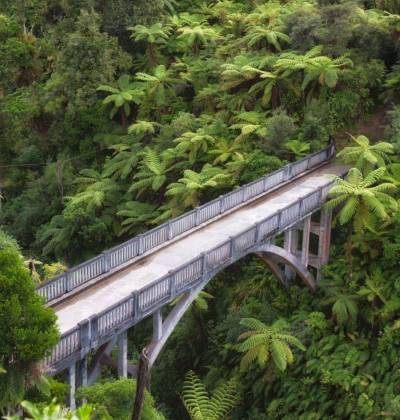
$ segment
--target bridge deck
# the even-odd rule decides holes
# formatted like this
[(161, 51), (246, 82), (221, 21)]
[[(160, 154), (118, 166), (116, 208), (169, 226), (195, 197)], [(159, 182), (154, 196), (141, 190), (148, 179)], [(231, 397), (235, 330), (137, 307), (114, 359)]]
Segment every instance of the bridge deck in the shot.
[(332, 175), (343, 175), (347, 168), (329, 163), (303, 176), (280, 188), (206, 225), (183, 237), (177, 239), (168, 245), (137, 261), (120, 271), (111, 275), (102, 281), (74, 295), (53, 307), (58, 317), (58, 324), (62, 334), (78, 324), (77, 323), (111, 306), (138, 289), (153, 282), (171, 270), (185, 263), (225, 241), (232, 236), (252, 226), (277, 210), (281, 209), (312, 192), (320, 187), (329, 183)]

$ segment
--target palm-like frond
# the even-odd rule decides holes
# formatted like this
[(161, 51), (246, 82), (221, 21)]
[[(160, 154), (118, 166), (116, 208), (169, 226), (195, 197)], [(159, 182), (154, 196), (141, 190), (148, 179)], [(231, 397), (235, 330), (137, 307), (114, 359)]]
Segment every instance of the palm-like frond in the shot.
[(304, 351), (305, 349), (301, 342), (295, 337), (287, 333), (287, 324), (279, 321), (275, 322), (272, 326), (268, 326), (262, 322), (254, 318), (245, 318), (241, 320), (241, 325), (245, 326), (250, 331), (246, 331), (239, 336), (238, 340), (242, 342), (237, 345), (236, 349), (241, 352), (245, 353), (241, 361), (241, 369), (244, 370), (257, 361), (260, 367), (265, 367), (271, 357), (278, 370), (282, 371), (286, 369), (288, 364), (292, 363), (294, 359), (293, 354), (290, 348), (290, 345)]
[(150, 134), (155, 134), (156, 130), (156, 129), (159, 125), (159, 124), (155, 122), (142, 120), (138, 120), (133, 124), (129, 126), (128, 131), (129, 134), (141, 135)]
[(249, 46), (250, 48), (253, 47), (261, 48), (271, 46), (277, 51), (281, 51), (281, 43), (289, 43), (290, 39), (288, 35), (275, 29), (256, 25), (258, 26), (250, 26), (244, 38), (243, 37), (243, 42)]
[(192, 419), (197, 420), (206, 420), (209, 409), (209, 399), (208, 394), (204, 385), (200, 380), (194, 373), (195, 372), (190, 371), (187, 375), (184, 384), (182, 394), (182, 399), (185, 407), (189, 414)]
[(187, 132), (183, 133), (180, 137), (174, 140), (174, 143), (177, 143), (176, 149), (179, 155), (183, 155), (187, 156), (190, 164), (194, 164), (198, 159), (198, 158), (201, 153), (205, 154), (208, 150), (215, 142), (214, 137), (205, 133), (204, 129), (200, 129), (195, 132)]
[(357, 145), (346, 147), (336, 155), (346, 163), (355, 164), (358, 169), (364, 172), (371, 168), (378, 167), (384, 167), (386, 163), (390, 160), (390, 155), (394, 153), (394, 149), (392, 144), (385, 142), (379, 142), (375, 144), (371, 144), (368, 138), (363, 135), (355, 137), (351, 136), (353, 140)]
[(133, 27), (128, 27), (127, 29), (132, 32), (131, 38), (133, 38), (137, 41), (141, 41), (143, 40), (149, 43), (160, 44), (165, 44), (168, 39), (170, 31), (170, 27), (165, 27), (160, 23), (156, 23), (148, 27), (141, 25), (137, 25)]
[(229, 413), (238, 401), (236, 388), (237, 388), (235, 380), (231, 380), (218, 386), (213, 393), (212, 397), (210, 398), (204, 385), (194, 372), (190, 371), (186, 376), (183, 388), (182, 395), (183, 403), (189, 415), (192, 420), (223, 420)]
[(221, 168), (206, 164), (199, 173), (189, 169), (184, 171), (184, 176), (177, 181), (170, 184), (167, 189), (166, 196), (171, 197), (179, 208), (183, 207), (194, 207), (198, 205), (203, 191), (207, 188), (228, 185), (231, 181), (231, 175), (224, 172)]
[(164, 185), (167, 180), (167, 175), (174, 167), (154, 149), (147, 147), (142, 154), (142, 159), (139, 165), (139, 170), (133, 177), (134, 181), (130, 187), (129, 192), (138, 191), (137, 197), (138, 196), (147, 189), (151, 188), (153, 191), (157, 191)]
[(397, 187), (393, 184), (389, 182), (380, 182), (384, 179), (385, 173), (385, 168), (381, 167), (370, 172), (364, 177), (360, 170), (356, 168), (350, 169), (346, 179), (336, 178), (336, 184), (329, 192), (331, 199), (325, 204), (329, 208), (333, 208), (339, 205), (343, 205), (339, 212), (339, 221), (341, 225), (353, 220), (354, 226), (358, 230), (362, 230), (372, 224), (375, 220), (388, 220), (390, 212), (397, 210), (397, 201), (389, 195), (397, 191)]
[(126, 116), (130, 115), (131, 110), (130, 103), (140, 104), (143, 94), (142, 90), (138, 88), (135, 84), (131, 83), (129, 75), (122, 75), (117, 82), (117, 88), (111, 87), (113, 86), (101, 85), (96, 89), (103, 92), (111, 93), (107, 96), (103, 99), (103, 104), (113, 104), (110, 114), (111, 119), (116, 114), (118, 110), (122, 109)]
[(147, 203), (136, 201), (131, 201), (124, 203), (116, 214), (124, 219), (121, 224), (122, 228), (119, 232), (119, 235), (129, 232), (135, 233), (138, 231), (142, 231), (144, 226), (153, 220), (158, 214), (156, 211), (156, 206)]
[(178, 31), (180, 34), (178, 38), (185, 42), (195, 53), (202, 47), (206, 46), (209, 42), (214, 42), (220, 38), (219, 34), (212, 28), (205, 25), (197, 25), (193, 27), (189, 26), (179, 28)]

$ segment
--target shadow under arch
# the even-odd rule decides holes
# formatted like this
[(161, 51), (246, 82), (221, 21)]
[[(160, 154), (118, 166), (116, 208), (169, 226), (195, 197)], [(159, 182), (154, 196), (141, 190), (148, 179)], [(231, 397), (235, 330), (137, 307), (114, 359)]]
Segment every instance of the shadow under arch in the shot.
[(288, 283), (285, 277), (284, 271), (279, 268), (278, 263), (282, 263), (290, 267), (300, 278), (303, 282), (311, 291), (315, 291), (316, 285), (312, 274), (308, 271), (306, 266), (295, 256), (288, 251), (275, 245), (269, 244), (264, 244), (256, 248), (250, 249), (247, 253), (215, 270), (210, 273), (202, 282), (183, 294), (183, 297), (171, 311), (162, 323), (161, 335), (157, 340), (153, 340), (147, 347), (147, 351), (150, 367), (153, 365), (176, 326), (182, 318), (191, 304), (196, 298), (201, 290), (203, 290), (211, 279), (217, 274), (230, 265), (247, 255), (254, 254), (263, 260), (282, 284), (287, 285)]

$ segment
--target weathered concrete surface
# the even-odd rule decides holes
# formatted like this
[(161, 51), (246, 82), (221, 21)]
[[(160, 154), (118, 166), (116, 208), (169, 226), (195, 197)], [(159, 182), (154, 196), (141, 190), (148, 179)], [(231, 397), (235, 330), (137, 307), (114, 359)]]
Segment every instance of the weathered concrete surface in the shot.
[(331, 181), (332, 175), (342, 175), (347, 172), (347, 168), (330, 163), (322, 167), (265, 196), (205, 226), (159, 250), (135, 262), (130, 266), (64, 301), (54, 306), (58, 319), (58, 324), (62, 334), (78, 324), (77, 323), (109, 307), (138, 289), (153, 282), (171, 270), (185, 263), (198, 256), (201, 252), (205, 252), (255, 224), (276, 211), (285, 207)]

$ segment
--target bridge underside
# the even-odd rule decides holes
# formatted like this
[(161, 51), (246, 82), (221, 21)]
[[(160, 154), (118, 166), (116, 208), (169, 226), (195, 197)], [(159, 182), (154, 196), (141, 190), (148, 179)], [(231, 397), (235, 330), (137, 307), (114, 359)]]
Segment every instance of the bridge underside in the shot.
[[(175, 328), (191, 304), (214, 276), (223, 269), (248, 254), (255, 254), (266, 264), (274, 275), (285, 287), (289, 286), (296, 274), (304, 284), (312, 291), (316, 289), (316, 284), (320, 277), (320, 267), (328, 262), (331, 222), (331, 212), (324, 209), (320, 211), (319, 221), (313, 222), (310, 215), (283, 233), (283, 247), (275, 245), (275, 239), (253, 248), (233, 260), (228, 261), (222, 269), (217, 270), (204, 279), (198, 286), (184, 293), (181, 298), (163, 321), (160, 308), (152, 313), (153, 321), (153, 334), (151, 342), (146, 347), (150, 365), (152, 366)], [(120, 377), (136, 376), (137, 366), (128, 364), (127, 351), (127, 332), (126, 330), (102, 345), (91, 359), (91, 365), (88, 369), (86, 355), (80, 362), (72, 364), (69, 369), (69, 377), (71, 386), (70, 405), (75, 406), (74, 395), (76, 385), (83, 386), (92, 384), (100, 374), (102, 365), (112, 366), (116, 369)], [(318, 251), (314, 254), (310, 254), (310, 240), (311, 234), (315, 235), (314, 248)], [(116, 362), (111, 356), (111, 352), (117, 344), (118, 354)], [(308, 267), (316, 268), (316, 281)]]

